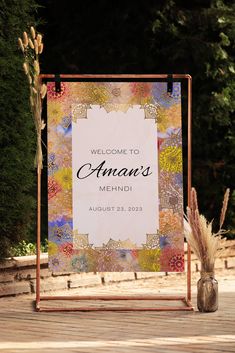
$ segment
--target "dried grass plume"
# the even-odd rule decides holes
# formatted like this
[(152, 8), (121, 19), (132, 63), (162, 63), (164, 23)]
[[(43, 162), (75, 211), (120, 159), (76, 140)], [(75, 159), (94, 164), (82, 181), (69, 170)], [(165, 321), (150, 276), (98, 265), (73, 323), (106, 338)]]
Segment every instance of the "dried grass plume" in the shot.
[(228, 188), (225, 193), (224, 196), (223, 203), (220, 216), (220, 228), (221, 230), (224, 223), (226, 213), (228, 204), (229, 197), (230, 191), (230, 189)]
[(192, 188), (191, 193), (191, 208), (187, 207), (187, 214), (184, 225), (184, 230), (186, 238), (192, 249), (200, 261), (201, 263), (201, 270), (205, 272), (213, 272), (215, 260), (218, 253), (218, 251), (221, 246), (221, 242), (222, 236), (226, 231), (222, 229), (227, 209), (229, 197), (229, 189), (226, 190), (224, 197), (220, 218), (220, 227), (217, 233), (213, 233), (212, 228), (212, 222), (208, 222), (204, 216), (199, 213), (197, 197), (196, 189)]

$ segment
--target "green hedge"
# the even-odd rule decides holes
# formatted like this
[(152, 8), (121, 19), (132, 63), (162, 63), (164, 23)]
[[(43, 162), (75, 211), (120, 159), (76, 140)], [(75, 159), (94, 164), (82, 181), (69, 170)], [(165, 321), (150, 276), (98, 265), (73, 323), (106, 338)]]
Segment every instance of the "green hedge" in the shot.
[(33, 226), (33, 218), (35, 207), (35, 183), (34, 156), (35, 144), (34, 127), (28, 102), (29, 97), (28, 88), (25, 76), (22, 69), (23, 58), (21, 53), (18, 48), (17, 38), (21, 35), (24, 30), (35, 24), (34, 16), (36, 8), (35, 1), (19, 0), (4, 1), (0, 0), (0, 5), (0, 144), (1, 148), (0, 167), (0, 218), (1, 222), (0, 231), (0, 258), (7, 256), (12, 245), (16, 244), (19, 240), (29, 238), (31, 230)]

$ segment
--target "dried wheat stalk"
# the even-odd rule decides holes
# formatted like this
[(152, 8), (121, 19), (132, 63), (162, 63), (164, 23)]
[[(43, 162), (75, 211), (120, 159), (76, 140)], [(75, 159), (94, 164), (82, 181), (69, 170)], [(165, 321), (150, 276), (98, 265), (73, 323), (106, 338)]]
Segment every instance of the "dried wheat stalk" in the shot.
[(42, 109), (42, 101), (46, 95), (47, 89), (46, 85), (41, 83), (39, 75), (40, 75), (40, 70), (39, 57), (43, 50), (42, 35), (35, 31), (34, 27), (30, 27), (30, 36), (25, 31), (23, 34), (23, 38), (18, 38), (18, 42), (19, 46), (22, 51), (24, 58), (23, 68), (26, 75), (28, 79), (30, 92), (30, 103), (31, 109), (35, 124), (37, 136), (37, 148), (35, 162), (36, 167), (42, 169), (43, 165), (43, 161), (41, 139), (41, 132), (45, 126), (44, 122), (41, 117)]

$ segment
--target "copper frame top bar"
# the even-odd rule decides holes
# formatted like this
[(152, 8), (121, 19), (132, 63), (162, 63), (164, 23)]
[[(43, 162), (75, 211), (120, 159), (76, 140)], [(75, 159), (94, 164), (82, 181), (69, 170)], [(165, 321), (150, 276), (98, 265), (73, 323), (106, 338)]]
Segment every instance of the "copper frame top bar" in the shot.
[[(167, 79), (169, 75), (167, 74), (96, 74), (60, 74), (60, 78), (66, 78), (64, 79), (75, 78), (79, 79), (90, 78), (152, 78)], [(185, 79), (191, 79), (191, 76), (188, 74), (173, 74), (172, 77), (174, 78)], [(41, 79), (54, 79), (56, 75), (52, 74), (42, 74), (40, 75)]]

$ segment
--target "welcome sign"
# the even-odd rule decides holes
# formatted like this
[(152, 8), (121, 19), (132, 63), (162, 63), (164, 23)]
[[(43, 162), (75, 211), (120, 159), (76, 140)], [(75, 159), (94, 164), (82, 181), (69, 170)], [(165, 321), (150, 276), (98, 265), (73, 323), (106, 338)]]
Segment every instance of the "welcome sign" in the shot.
[(167, 83), (161, 82), (61, 82), (61, 92), (56, 93), (54, 83), (48, 83), (48, 216), (49, 238), (49, 266), (52, 271), (66, 272), (113, 271), (184, 271), (184, 264), (182, 162), (181, 111), (181, 86), (179, 82), (173, 82), (173, 92), (169, 95), (167, 91)]

